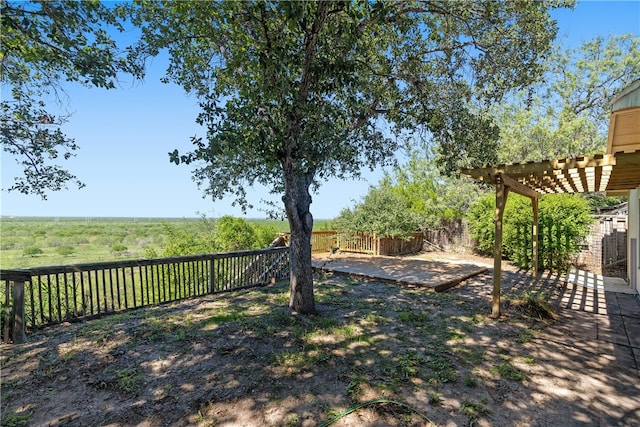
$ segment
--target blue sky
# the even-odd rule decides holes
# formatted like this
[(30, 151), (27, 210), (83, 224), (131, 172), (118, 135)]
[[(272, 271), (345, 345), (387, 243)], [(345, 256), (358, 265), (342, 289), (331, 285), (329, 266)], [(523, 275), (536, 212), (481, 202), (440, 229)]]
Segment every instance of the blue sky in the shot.
[[(63, 107), (73, 114), (63, 130), (81, 146), (76, 157), (62, 164), (87, 185), (81, 190), (73, 188), (48, 194), (48, 200), (44, 201), (37, 196), (1, 191), (0, 214), (11, 216), (139, 217), (194, 217), (204, 214), (208, 217), (227, 215), (243, 216), (240, 208), (231, 206), (233, 198), (216, 201), (205, 199), (191, 178), (191, 168), (169, 163), (167, 153), (176, 149), (183, 152), (191, 150), (190, 137), (201, 132), (194, 120), (198, 112), (196, 98), (188, 97), (178, 86), (159, 83), (164, 67), (161, 60), (155, 60), (144, 82), (123, 81), (118, 90), (89, 89), (74, 85), (67, 86), (68, 100)], [(598, 35), (604, 36), (629, 33), (640, 35), (640, 0), (627, 1), (580, 1), (574, 10), (555, 11), (553, 16), (559, 23), (559, 41), (566, 46), (576, 46)], [(331, 219), (365, 195), (370, 185), (376, 185), (384, 172), (377, 170), (373, 172), (364, 171), (361, 181), (332, 181), (325, 183), (314, 197), (311, 211), (316, 219)], [(2, 188), (9, 186), (19, 171), (13, 159), (2, 152), (1, 165)], [(248, 189), (249, 200), (258, 208), (262, 199), (269, 196), (265, 188)], [(265, 218), (264, 211), (253, 209), (246, 214), (251, 218)]]

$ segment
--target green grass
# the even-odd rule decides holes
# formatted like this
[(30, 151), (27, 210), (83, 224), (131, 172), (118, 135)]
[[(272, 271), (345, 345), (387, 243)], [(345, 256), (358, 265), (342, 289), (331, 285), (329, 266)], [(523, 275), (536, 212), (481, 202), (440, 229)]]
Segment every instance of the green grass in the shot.
[[(32, 217), (13, 217), (1, 216), (0, 221), (0, 269), (26, 268), (40, 266), (73, 264), (128, 259), (155, 257), (161, 254), (167, 243), (167, 236), (163, 225), (168, 224), (175, 230), (195, 231), (201, 229), (202, 218), (112, 218)], [(251, 223), (275, 228), (279, 232), (286, 232), (290, 229), (286, 221), (263, 219), (247, 219)], [(330, 229), (331, 220), (315, 220), (314, 230), (323, 230)]]
[(498, 365), (491, 368), (490, 371), (495, 375), (500, 377), (500, 378), (512, 381), (520, 382), (526, 379), (526, 373), (517, 368), (511, 364), (510, 360), (506, 360)]
[[(49, 265), (60, 265), (152, 257), (162, 253), (167, 241), (163, 224), (168, 224), (178, 230), (198, 230), (203, 219), (197, 218), (75, 218), (33, 217), (10, 217), (2, 216), (0, 220), (0, 265), (1, 269), (25, 268)], [(283, 221), (259, 219), (248, 220), (260, 225), (269, 225), (281, 232), (288, 231), (288, 223)], [(328, 227), (328, 221), (316, 221), (316, 228)]]
[(461, 410), (467, 417), (472, 424), (473, 425), (478, 418), (482, 416), (487, 415), (491, 413), (487, 406), (487, 401), (481, 401), (481, 402), (470, 400), (464, 400), (461, 405)]

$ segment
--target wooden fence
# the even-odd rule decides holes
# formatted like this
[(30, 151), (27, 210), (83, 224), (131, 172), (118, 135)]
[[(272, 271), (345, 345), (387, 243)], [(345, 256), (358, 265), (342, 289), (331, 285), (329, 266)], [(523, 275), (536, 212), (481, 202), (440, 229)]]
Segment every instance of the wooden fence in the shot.
[(188, 298), (268, 284), (273, 281), (287, 277), (289, 273), (289, 247), (201, 255), (44, 267), (15, 270), (0, 270), (0, 282), (4, 282), (2, 304), (2, 332), (4, 341), (24, 342), (26, 330), (60, 322), (75, 320)]
[[(338, 249), (342, 252), (359, 253), (378, 255), (387, 255), (392, 256), (418, 252), (422, 249), (423, 239), (423, 233), (415, 233), (404, 239), (400, 238), (380, 238), (374, 233), (342, 233), (332, 230), (324, 230), (322, 231), (313, 231), (311, 237), (312, 253), (321, 253), (330, 252)], [(284, 233), (285, 240), (288, 246), (290, 233)]]
[(436, 229), (425, 230), (424, 234), (424, 238), (427, 250), (434, 250), (452, 252), (471, 252), (474, 245), (468, 230), (468, 223), (464, 220), (459, 219), (448, 221), (443, 225)]

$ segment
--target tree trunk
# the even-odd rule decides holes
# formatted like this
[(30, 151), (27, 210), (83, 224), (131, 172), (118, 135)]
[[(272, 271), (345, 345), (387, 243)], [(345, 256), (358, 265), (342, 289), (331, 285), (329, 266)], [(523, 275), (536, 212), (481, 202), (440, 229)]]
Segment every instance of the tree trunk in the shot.
[(309, 193), (311, 178), (296, 170), (292, 161), (288, 160), (284, 163), (285, 191), (283, 199), (291, 231), (290, 242), (290, 299), (289, 306), (293, 312), (304, 314), (316, 314), (313, 287), (313, 276), (311, 260), (311, 236), (313, 225), (313, 218), (310, 212), (311, 197)]

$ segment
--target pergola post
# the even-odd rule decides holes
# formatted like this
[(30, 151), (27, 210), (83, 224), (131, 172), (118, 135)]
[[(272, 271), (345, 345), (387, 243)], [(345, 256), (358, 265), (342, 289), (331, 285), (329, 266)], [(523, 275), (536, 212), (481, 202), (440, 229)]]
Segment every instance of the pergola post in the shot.
[(497, 319), (500, 315), (501, 274), (503, 222), (503, 215), (508, 195), (509, 189), (504, 183), (500, 174), (496, 179), (496, 198), (495, 221), (494, 257), (493, 288), (493, 294), (492, 317)]
[(538, 278), (538, 247), (539, 225), (539, 217), (538, 202), (538, 198), (531, 198), (533, 211), (533, 218), (532, 241), (532, 273), (534, 278)]

